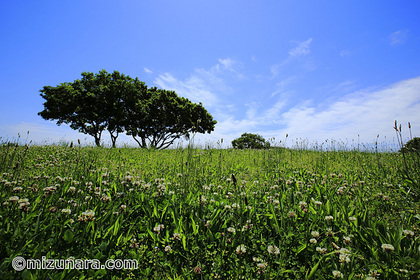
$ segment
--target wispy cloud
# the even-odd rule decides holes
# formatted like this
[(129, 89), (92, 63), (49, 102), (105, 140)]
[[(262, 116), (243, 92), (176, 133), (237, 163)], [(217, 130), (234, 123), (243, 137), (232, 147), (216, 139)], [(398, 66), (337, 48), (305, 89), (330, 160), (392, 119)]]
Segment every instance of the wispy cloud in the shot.
[(153, 73), (153, 71), (145, 67), (143, 68), (145, 72), (149, 74)]
[(353, 138), (359, 134), (365, 141), (371, 141), (378, 134), (392, 138), (394, 134), (392, 127), (395, 119), (402, 123), (410, 121), (413, 123), (420, 123), (420, 116), (418, 113), (420, 110), (420, 76), (413, 79), (402, 81), (385, 88), (373, 91), (361, 91), (349, 94), (325, 107), (307, 106), (309, 105), (296, 106), (286, 112), (282, 115), (284, 123), (287, 124), (285, 128), (281, 130), (280, 135), (287, 133), (296, 137), (301, 137), (319, 140), (330, 138), (336, 139)]
[(297, 64), (302, 68), (298, 70), (312, 71), (315, 70), (315, 66), (312, 60), (308, 58), (303, 59), (301, 58), (309, 55), (311, 51), (310, 46), (313, 39), (310, 38), (302, 42), (297, 42), (297, 46), (289, 50), (288, 55), (282, 62), (275, 64), (271, 65), (269, 68), (272, 78), (279, 76), (282, 70), (288, 66), (288, 71), (290, 71), (290, 65), (298, 60)]
[(311, 50), (310, 49), (310, 45), (312, 41), (312, 38), (310, 38), (305, 41), (299, 43), (298, 46), (297, 46), (289, 51), (289, 55), (293, 57), (296, 56), (301, 56), (309, 54)]
[(208, 69), (200, 68), (194, 70), (194, 71), (189, 77), (182, 79), (176, 77), (170, 73), (164, 73), (159, 75), (154, 82), (160, 87), (167, 89), (174, 90), (180, 95), (188, 98), (192, 101), (197, 103), (200, 102), (207, 106), (214, 106), (220, 102), (219, 96), (222, 96), (234, 92), (227, 81), (229, 78), (242, 79), (245, 77), (236, 69), (239, 63), (229, 58), (219, 59), (217, 64)]
[(388, 39), (391, 46), (401, 45), (405, 44), (407, 37), (407, 31), (401, 30), (391, 33), (388, 37)]
[[(270, 106), (266, 108), (257, 102), (253, 102), (245, 104), (246, 114), (243, 118), (237, 118), (234, 114), (228, 115), (218, 120), (215, 131), (210, 136), (206, 135), (205, 138), (214, 140), (222, 138), (228, 143), (244, 132), (258, 133), (267, 138), (275, 137), (282, 140), (287, 133), (291, 139), (297, 138), (306, 139), (311, 142), (316, 141), (322, 142), (327, 139), (334, 140), (357, 139), (360, 134), (360, 141), (366, 143), (372, 143), (378, 134), (382, 137), (386, 137), (391, 142), (395, 134), (393, 128), (394, 120), (404, 123), (420, 124), (420, 94), (420, 77), (396, 83), (380, 89), (367, 89), (346, 94), (342, 98), (325, 103), (315, 104), (312, 100), (307, 100), (289, 107), (291, 100), (284, 97), (280, 98)], [(338, 84), (334, 89), (348, 89), (354, 87), (352, 80)], [(420, 129), (413, 129), (414, 135), (418, 136)]]

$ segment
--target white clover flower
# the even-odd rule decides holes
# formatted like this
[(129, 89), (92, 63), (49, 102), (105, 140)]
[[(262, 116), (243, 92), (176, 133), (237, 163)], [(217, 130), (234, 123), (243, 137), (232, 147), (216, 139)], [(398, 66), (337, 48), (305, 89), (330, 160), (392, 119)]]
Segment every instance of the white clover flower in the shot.
[(71, 209), (63, 209), (60, 211), (64, 214), (70, 215), (71, 213)]
[(302, 208), (306, 208), (307, 204), (306, 202), (302, 201), (299, 202), (299, 206), (302, 210)]
[(343, 278), (344, 276), (340, 271), (336, 270), (334, 270), (333, 272), (332, 270), (333, 277), (336, 278)]
[(164, 249), (166, 253), (167, 251), (169, 254), (172, 250), (170, 246), (169, 245), (164, 247), (166, 248)]
[(240, 245), (236, 248), (236, 254), (244, 254), (246, 253), (246, 249), (245, 245), (242, 244)]
[(267, 249), (268, 253), (271, 254), (277, 255), (280, 254), (279, 248), (277, 246), (269, 245)]
[(327, 221), (331, 221), (335, 218), (332, 216), (326, 216), (325, 219)]
[(406, 235), (414, 236), (414, 232), (410, 230), (403, 230), (403, 233)]
[(318, 206), (321, 206), (322, 204), (322, 202), (320, 201), (314, 201), (314, 204)]
[(227, 228), (227, 231), (231, 233), (235, 233), (236, 232), (235, 228), (231, 227)]
[(395, 249), (393, 245), (389, 244), (382, 244), (382, 246), (381, 246), (384, 252), (385, 251), (394, 251), (394, 249)]
[(349, 263), (351, 261), (350, 258), (350, 252), (349, 250), (345, 248), (341, 248), (339, 252), (340, 253), (339, 256), (339, 260), (340, 262), (344, 262)]
[(12, 191), (13, 192), (19, 192), (23, 190), (23, 188), (19, 186), (20, 187), (14, 187)]
[(356, 221), (356, 218), (354, 217), (349, 217), (349, 220), (352, 221)]
[(180, 233), (174, 233), (173, 235), (173, 239), (176, 240), (180, 240), (181, 238), (181, 237)]
[(316, 244), (317, 242), (318, 241), (314, 238), (313, 238), (309, 240), (311, 244)]
[(19, 201), (19, 197), (17, 196), (13, 196), (9, 197), (8, 201), (11, 202), (18, 202)]
[(225, 207), (223, 207), (227, 210), (230, 210), (231, 208), (231, 206), (229, 205), (225, 205)]
[(316, 251), (322, 253), (326, 253), (327, 251), (327, 249), (325, 248), (320, 247), (316, 247)]
[(238, 210), (240, 209), (240, 205), (236, 203), (233, 203), (232, 206), (233, 209)]
[(257, 266), (259, 269), (263, 269), (268, 265), (265, 263), (258, 263)]
[(320, 235), (318, 231), (312, 231), (311, 234), (314, 238), (318, 238), (319, 236)]
[(71, 193), (75, 193), (76, 192), (76, 188), (72, 186), (70, 187), (69, 187), (67, 191)]

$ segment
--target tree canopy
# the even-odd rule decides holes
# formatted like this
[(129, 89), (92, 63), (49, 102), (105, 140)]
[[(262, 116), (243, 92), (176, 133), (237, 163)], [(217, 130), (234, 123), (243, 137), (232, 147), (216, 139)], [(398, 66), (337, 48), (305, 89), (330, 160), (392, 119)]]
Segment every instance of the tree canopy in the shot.
[(71, 128), (94, 137), (96, 146), (100, 146), (102, 132), (107, 130), (110, 134), (113, 147), (115, 147), (117, 138), (120, 133), (125, 132), (133, 137), (140, 147), (153, 147), (159, 149), (167, 148), (177, 139), (184, 136), (188, 138), (191, 133), (211, 133), (214, 129), (216, 122), (201, 104), (196, 104), (183, 97), (179, 97), (175, 92), (156, 88), (148, 88), (145, 83), (115, 71), (111, 74), (103, 70), (96, 74), (89, 72), (82, 72), (82, 78), (71, 83), (62, 83), (54, 87), (50, 86), (45, 86), (40, 90), (41, 96), (45, 99), (44, 110), (37, 114), (47, 120), (57, 120), (57, 125), (68, 124)]
[(264, 139), (261, 135), (249, 133), (243, 133), (240, 137), (232, 141), (232, 144), (233, 148), (240, 149), (263, 149), (270, 148), (270, 143)]

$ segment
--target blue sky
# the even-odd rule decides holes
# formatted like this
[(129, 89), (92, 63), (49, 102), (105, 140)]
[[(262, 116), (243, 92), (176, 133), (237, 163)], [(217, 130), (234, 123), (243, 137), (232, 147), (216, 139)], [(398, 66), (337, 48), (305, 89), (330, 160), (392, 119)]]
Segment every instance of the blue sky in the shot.
[[(222, 0), (136, 1), (73, 1), (3, 1), (0, 5), (0, 64), (0, 137), (11, 140), (30, 131), (29, 139), (37, 143), (50, 143), (80, 139), (86, 143), (93, 142), (93, 138), (79, 133), (64, 125), (56, 126), (55, 122), (44, 120), (36, 114), (43, 109), (43, 101), (38, 92), (45, 85), (55, 86), (62, 82), (73, 82), (83, 71), (96, 72), (104, 69), (110, 72), (116, 70), (132, 77), (137, 77), (148, 85), (175, 91), (194, 102), (201, 102), (218, 122), (213, 133), (195, 136), (198, 144), (215, 143), (223, 138), (225, 147), (244, 132), (258, 133), (268, 139), (274, 137), (276, 142), (287, 140), (289, 144), (300, 139), (313, 143), (332, 139), (351, 144), (353, 140), (368, 143), (375, 141), (378, 134), (380, 142), (395, 142), (394, 119), (403, 124), (404, 138), (409, 136), (407, 122), (411, 122), (413, 136), (420, 136), (420, 22), (418, 14), (420, 1), (288, 1), (277, 0), (255, 1)], [(129, 137), (122, 135), (116, 143), (136, 144)], [(109, 141), (109, 137), (104, 133), (103, 141)]]

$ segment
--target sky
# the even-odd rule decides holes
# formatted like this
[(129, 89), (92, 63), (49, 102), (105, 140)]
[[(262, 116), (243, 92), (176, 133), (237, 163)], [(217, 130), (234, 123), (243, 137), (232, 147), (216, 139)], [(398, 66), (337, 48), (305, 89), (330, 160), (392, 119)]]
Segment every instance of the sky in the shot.
[[(55, 122), (44, 120), (37, 114), (45, 108), (39, 90), (47, 85), (54, 86), (79, 79), (82, 72), (116, 71), (138, 78), (149, 86), (172, 90), (195, 103), (201, 102), (217, 122), (212, 134), (196, 134), (194, 144), (221, 147), (231, 147), (231, 141), (245, 132), (259, 134), (276, 145), (317, 145), (325, 142), (353, 146), (357, 143), (396, 143), (396, 134), (393, 128), (395, 119), (402, 125), (403, 139), (409, 140), (408, 121), (411, 125), (412, 137), (420, 137), (420, 36), (419, 1), (398, 0), (373, 1), (359, 0), (348, 1), (236, 0), (180, 0), (176, 1), (142, 0), (110, 1), (106, 0), (38, 1), (0, 1), (0, 142), (22, 139), (41, 144), (76, 141), (80, 138), (83, 143), (94, 143), (93, 137), (79, 133), (65, 125), (57, 126)], [(116, 142), (120, 145), (137, 145), (129, 136), (121, 135)], [(109, 143), (109, 136), (104, 131), (103, 142)]]

